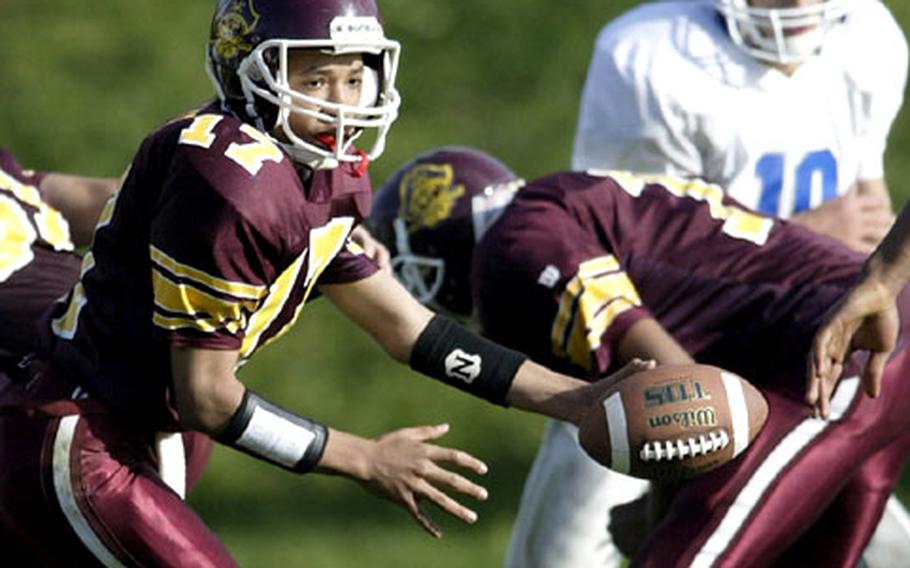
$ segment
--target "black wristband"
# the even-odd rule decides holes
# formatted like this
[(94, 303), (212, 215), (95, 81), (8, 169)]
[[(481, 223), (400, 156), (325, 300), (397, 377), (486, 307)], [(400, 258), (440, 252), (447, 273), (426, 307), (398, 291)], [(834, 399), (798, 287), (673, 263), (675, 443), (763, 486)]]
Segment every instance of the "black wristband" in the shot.
[(507, 406), (506, 397), (518, 368), (526, 359), (525, 355), (497, 344), (480, 336), (445, 316), (435, 315), (421, 333), (413, 347), (409, 363), (413, 369), (455, 387), (500, 405)]
[(305, 473), (311, 470), (322, 457), (328, 437), (328, 430), (323, 424), (299, 416), (264, 399), (246, 388), (240, 405), (224, 429), (214, 438), (219, 442), (294, 472)]

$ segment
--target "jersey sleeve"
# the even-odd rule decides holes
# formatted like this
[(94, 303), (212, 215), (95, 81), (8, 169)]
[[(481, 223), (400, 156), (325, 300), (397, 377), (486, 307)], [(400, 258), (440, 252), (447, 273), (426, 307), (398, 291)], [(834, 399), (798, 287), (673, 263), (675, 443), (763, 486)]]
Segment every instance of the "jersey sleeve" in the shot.
[(615, 39), (613, 26), (622, 25), (621, 21), (606, 27), (599, 36), (589, 68), (582, 96), (573, 149), (572, 168), (578, 170), (601, 168), (672, 174), (688, 177), (698, 175), (702, 170), (700, 153), (692, 141), (690, 118), (674, 101), (672, 95), (679, 86), (661, 86), (661, 65), (673, 65), (666, 55), (628, 44), (628, 40)]
[(553, 215), (547, 224), (521, 232), (520, 239), (483, 241), (480, 255), (475, 261), (475, 278), (483, 278), (483, 284), (476, 280), (474, 289), (478, 291), (479, 314), (484, 333), (494, 340), (521, 351), (545, 365), (579, 376), (595, 378), (607, 372), (613, 362), (613, 350), (633, 323), (650, 315), (617, 255), (596, 242), (576, 224)]
[(361, 246), (352, 240), (349, 235), (343, 248), (334, 258), (319, 278), (319, 283), (332, 284), (344, 284), (364, 279), (378, 271), (378, 267), (373, 260), (369, 258)]
[(182, 185), (164, 193), (163, 202), (152, 223), (149, 250), (154, 299), (152, 322), (158, 332), (163, 333), (171, 344), (214, 349), (239, 349), (252, 316), (268, 294), (270, 283), (280, 271), (280, 255), (233, 206), (209, 186), (201, 177), (187, 173), (181, 176)]

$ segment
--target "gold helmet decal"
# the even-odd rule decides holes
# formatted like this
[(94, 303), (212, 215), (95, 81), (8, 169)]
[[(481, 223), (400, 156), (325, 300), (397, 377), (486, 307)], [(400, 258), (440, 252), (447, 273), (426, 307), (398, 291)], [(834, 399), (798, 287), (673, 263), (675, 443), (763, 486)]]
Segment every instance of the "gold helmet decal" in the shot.
[(211, 33), (214, 53), (222, 61), (244, 56), (251, 51), (250, 36), (260, 17), (253, 7), (253, 0), (234, 0), (229, 3), (229, 8), (213, 21)]
[(412, 233), (421, 229), (433, 227), (450, 216), (457, 199), (465, 194), (464, 185), (453, 185), (454, 173), (452, 166), (448, 164), (419, 164), (406, 173), (399, 185), (401, 209), (398, 215), (405, 221), (408, 231)]

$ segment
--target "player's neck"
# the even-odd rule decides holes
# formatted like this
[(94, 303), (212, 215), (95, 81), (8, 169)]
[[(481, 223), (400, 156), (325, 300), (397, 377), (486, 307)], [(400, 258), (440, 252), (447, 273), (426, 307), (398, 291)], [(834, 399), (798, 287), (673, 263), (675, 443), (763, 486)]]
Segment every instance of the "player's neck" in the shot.
[(801, 63), (768, 63), (768, 65), (776, 69), (785, 75), (789, 77), (793, 75), (799, 67)]

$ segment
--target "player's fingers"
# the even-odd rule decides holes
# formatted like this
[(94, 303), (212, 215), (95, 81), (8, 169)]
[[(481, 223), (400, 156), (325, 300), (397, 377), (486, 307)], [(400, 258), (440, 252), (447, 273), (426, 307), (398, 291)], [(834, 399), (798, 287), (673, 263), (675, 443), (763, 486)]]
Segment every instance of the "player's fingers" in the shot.
[(829, 352), (831, 337), (831, 329), (826, 327), (819, 331), (814, 340), (808, 360), (806, 395), (806, 400), (810, 405), (814, 405), (818, 399), (819, 395), (819, 385), (821, 380), (830, 374), (831, 360)]
[(875, 398), (880, 394), (882, 377), (883, 377), (884, 369), (888, 357), (887, 353), (873, 352), (870, 357), (865, 367), (863, 380), (865, 391), (868, 396)]
[(432, 468), (428, 469), (423, 476), (435, 485), (443, 484), (461, 493), (482, 501), (486, 500), (488, 496), (487, 490), (483, 487), (458, 474), (438, 466), (434, 464)]
[(886, 236), (892, 225), (890, 221), (887, 219), (878, 219), (872, 220), (863, 226), (863, 231), (860, 238), (867, 244), (872, 243), (876, 245)]
[(381, 270), (391, 270), (391, 258), (388, 249), (382, 244), (377, 242), (377, 245), (371, 257)]
[(652, 359), (643, 360), (638, 358), (634, 358), (625, 365), (619, 370), (611, 375), (611, 379), (618, 380), (622, 380), (636, 373), (655, 368), (657, 363)]
[(429, 456), (434, 462), (441, 463), (453, 464), (463, 468), (468, 469), (478, 474), (482, 475), (487, 473), (488, 469), (487, 464), (468, 453), (463, 451), (439, 446), (429, 446)]
[(409, 493), (403, 497), (406, 508), (415, 520), (431, 535), (435, 538), (439, 538), (443, 535), (441, 530), (432, 519), (422, 508), (417, 497), (413, 493)]
[(823, 377), (820, 384), (822, 388), (820, 395), (820, 405), (821, 415), (827, 419), (830, 415), (830, 403), (831, 397), (836, 386), (843, 371), (843, 363), (836, 360), (832, 362), (829, 374)]
[(878, 239), (865, 235), (859, 235), (852, 238), (844, 239), (844, 243), (849, 248), (853, 250), (867, 255), (872, 252), (880, 239)]
[(475, 523), (478, 517), (476, 512), (465, 506), (428, 483), (425, 483), (423, 487), (419, 490), (421, 495), (432, 502), (451, 515), (469, 524)]
[(857, 188), (857, 191), (851, 193), (852, 197), (855, 201), (854, 204), (864, 209), (882, 209), (891, 210), (891, 205), (890, 200), (885, 192), (867, 191)]
[(810, 370), (807, 379), (805, 395), (805, 402), (811, 406), (815, 406), (819, 397), (819, 376), (812, 370)]
[(637, 358), (633, 358), (621, 368), (615, 372), (602, 378), (597, 384), (598, 392), (602, 393), (612, 388), (616, 384), (635, 374), (646, 370), (655, 368), (657, 365), (656, 361), (652, 359), (644, 360)]
[(403, 428), (394, 433), (416, 441), (422, 441), (438, 439), (444, 435), (449, 431), (449, 424), (443, 423), (435, 425), (426, 425)]

